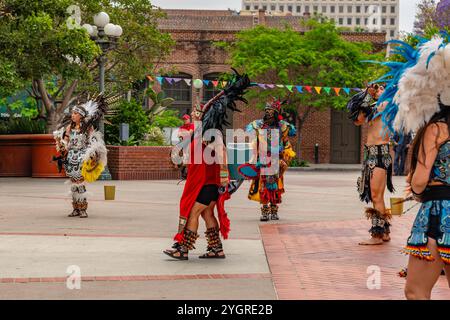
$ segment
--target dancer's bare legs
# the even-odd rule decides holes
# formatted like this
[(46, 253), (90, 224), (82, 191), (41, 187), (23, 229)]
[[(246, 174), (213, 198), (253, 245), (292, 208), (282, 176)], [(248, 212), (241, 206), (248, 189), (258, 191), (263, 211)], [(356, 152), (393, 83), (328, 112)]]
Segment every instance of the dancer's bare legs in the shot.
[[(405, 291), (405, 295), (408, 300), (427, 300), (431, 299), (431, 293), (434, 286), (438, 280), (444, 267), (444, 263), (440, 257), (437, 247), (436, 240), (429, 238), (427, 246), (435, 260), (430, 262), (431, 261), (422, 260), (416, 257), (412, 256), (409, 257), (408, 268), (408, 274), (406, 280)], [(450, 288), (450, 266), (445, 266), (445, 271)]]
[[(209, 229), (215, 228), (217, 229), (219, 228), (219, 224), (214, 214), (214, 209), (216, 204), (215, 200), (214, 202), (211, 202), (209, 206), (201, 213), (202, 217), (205, 221), (206, 228)], [(218, 253), (217, 251), (217, 255), (221, 256), (225, 255), (223, 251), (219, 251)], [(206, 253), (211, 256), (215, 255), (211, 252)]]
[[(386, 210), (386, 207), (384, 201), (384, 194), (386, 187), (387, 181), (387, 177), (386, 170), (379, 168), (374, 168), (373, 172), (373, 176), (370, 182), (371, 194), (372, 201), (374, 209), (375, 209), (384, 214)], [(370, 239), (363, 241), (358, 244), (362, 245), (378, 245), (383, 244), (383, 241), (390, 241), (390, 236), (385, 234), (384, 238), (377, 238), (371, 237)]]

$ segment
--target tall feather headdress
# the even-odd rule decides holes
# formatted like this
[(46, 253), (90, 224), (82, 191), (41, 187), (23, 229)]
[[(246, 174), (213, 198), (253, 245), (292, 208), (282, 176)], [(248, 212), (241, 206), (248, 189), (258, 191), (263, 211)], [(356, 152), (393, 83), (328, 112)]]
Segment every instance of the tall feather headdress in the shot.
[(89, 95), (85, 98), (86, 102), (84, 103), (78, 103), (70, 108), (68, 113), (65, 116), (61, 123), (60, 128), (66, 126), (71, 123), (71, 115), (72, 111), (79, 109), (84, 111), (83, 118), (81, 125), (81, 131), (85, 132), (91, 126), (98, 127), (100, 119), (113, 107), (115, 106), (117, 102), (121, 99), (122, 95), (120, 94), (114, 94), (106, 95), (103, 93), (99, 93), (92, 96)]
[(417, 36), (418, 44), (415, 48), (403, 41), (394, 40), (389, 42), (399, 45), (394, 48), (392, 53), (399, 55), (404, 58), (404, 62), (382, 62), (391, 70), (375, 82), (386, 82), (386, 89), (379, 99), (379, 103), (387, 102), (387, 106), (380, 114), (382, 118), (384, 125), (392, 131), (408, 133), (417, 130), (427, 122), (436, 113), (440, 111), (439, 95), (442, 103), (450, 103), (449, 93), (450, 87), (450, 54), (449, 35), (443, 32), (429, 40)]

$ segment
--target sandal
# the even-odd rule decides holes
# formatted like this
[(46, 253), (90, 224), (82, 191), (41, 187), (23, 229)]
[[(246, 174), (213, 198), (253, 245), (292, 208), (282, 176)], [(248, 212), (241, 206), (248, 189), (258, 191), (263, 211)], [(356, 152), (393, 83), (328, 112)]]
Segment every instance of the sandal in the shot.
[(88, 215), (86, 211), (85, 210), (81, 210), (79, 216), (81, 218), (88, 218)]
[(71, 214), (68, 215), (68, 217), (76, 217), (80, 215), (80, 212), (76, 209), (74, 209)]
[[(179, 260), (188, 260), (188, 251), (185, 251), (180, 245), (179, 247), (173, 250), (164, 250), (163, 253), (171, 257), (172, 258)], [(175, 255), (178, 254), (180, 255)]]
[[(223, 254), (223, 250), (221, 249), (216, 250), (214, 249), (209, 249), (206, 253), (198, 257), (201, 259), (224, 259), (226, 258), (225, 254)], [(222, 254), (220, 254), (221, 252)]]

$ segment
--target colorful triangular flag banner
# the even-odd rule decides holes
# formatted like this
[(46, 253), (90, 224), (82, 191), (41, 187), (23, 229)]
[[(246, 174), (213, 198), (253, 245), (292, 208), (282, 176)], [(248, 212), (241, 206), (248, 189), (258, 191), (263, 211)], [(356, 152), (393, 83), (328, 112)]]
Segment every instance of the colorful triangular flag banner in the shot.
[(329, 87), (324, 87), (323, 90), (329, 95), (331, 91), (331, 88)]
[(350, 94), (350, 90), (352, 89), (349, 88), (343, 88), (344, 91), (347, 95)]
[(337, 87), (333, 88), (334, 92), (335, 90), (336, 96), (340, 96), (340, 94), (341, 88), (335, 88)]
[(303, 93), (303, 87), (301, 86), (295, 86), (297, 90), (299, 93)]
[(203, 80), (203, 82), (207, 87), (209, 85), (210, 81), (211, 80)]
[(275, 85), (279, 88), (284, 88), (285, 86), (281, 84), (280, 84)]
[(220, 81), (212, 81), (213, 86), (216, 87), (218, 86), (219, 82)]
[(314, 87), (314, 88), (318, 94), (320, 94), (322, 89), (322, 87)]
[(305, 89), (310, 93), (312, 93), (312, 87), (310, 86), (304, 86)]
[(156, 78), (160, 85), (162, 85), (163, 81), (163, 77), (156, 77)]
[(293, 85), (285, 85), (286, 88), (291, 92), (293, 92)]
[(184, 79), (185, 83), (189, 86), (191, 86), (191, 81), (193, 80), (189, 79)]

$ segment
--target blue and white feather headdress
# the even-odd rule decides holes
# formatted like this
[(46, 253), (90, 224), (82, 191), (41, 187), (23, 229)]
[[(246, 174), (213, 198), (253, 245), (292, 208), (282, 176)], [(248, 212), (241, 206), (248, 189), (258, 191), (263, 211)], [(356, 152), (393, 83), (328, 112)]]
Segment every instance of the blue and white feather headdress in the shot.
[(385, 90), (378, 103), (388, 102), (387, 106), (380, 114), (385, 126), (392, 131), (402, 132), (406, 133), (416, 131), (428, 121), (440, 108), (438, 98), (439, 94), (443, 103), (450, 106), (450, 53), (449, 34), (441, 33), (430, 40), (417, 37), (419, 43), (416, 48), (402, 41), (394, 40), (389, 42), (397, 45), (391, 53), (402, 56), (405, 60), (404, 62), (383, 62), (382, 65), (386, 66), (391, 70), (375, 82), (386, 82)]

